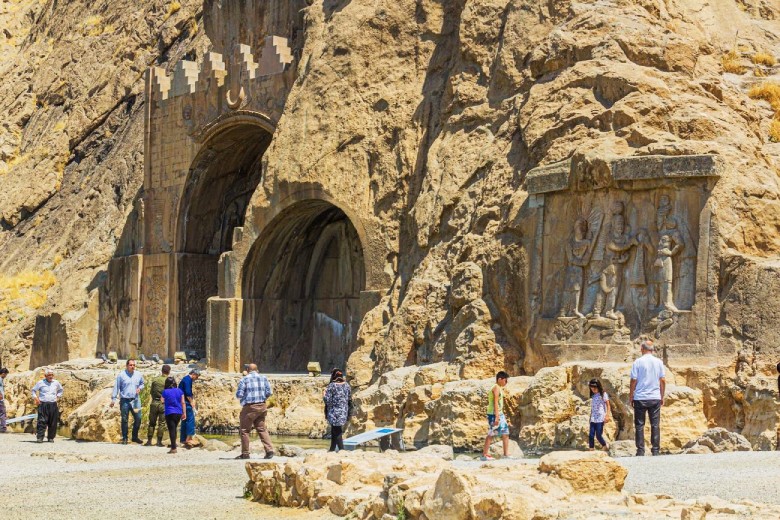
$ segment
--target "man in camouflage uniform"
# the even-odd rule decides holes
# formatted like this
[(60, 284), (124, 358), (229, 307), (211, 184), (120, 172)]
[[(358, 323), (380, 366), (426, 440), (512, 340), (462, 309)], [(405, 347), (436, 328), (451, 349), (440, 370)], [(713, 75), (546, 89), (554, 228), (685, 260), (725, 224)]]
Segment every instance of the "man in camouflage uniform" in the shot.
[(157, 441), (156, 446), (163, 447), (162, 439), (165, 429), (165, 416), (164, 405), (161, 400), (162, 392), (164, 388), (166, 378), (170, 375), (171, 368), (168, 364), (162, 365), (162, 374), (152, 379), (150, 390), (149, 422), (146, 446), (151, 446), (156, 424), (157, 428)]

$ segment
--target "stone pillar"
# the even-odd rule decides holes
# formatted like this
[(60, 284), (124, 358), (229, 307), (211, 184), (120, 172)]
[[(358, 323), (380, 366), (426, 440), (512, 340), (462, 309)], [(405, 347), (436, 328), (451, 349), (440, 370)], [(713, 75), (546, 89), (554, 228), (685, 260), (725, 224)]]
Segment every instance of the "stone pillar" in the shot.
[(141, 308), (142, 336), (141, 351), (150, 354), (158, 353), (165, 357), (172, 357), (176, 347), (170, 336), (171, 325), (170, 292), (176, 290), (172, 267), (174, 255), (168, 254), (144, 255)]
[(228, 372), (240, 372), (242, 368), (240, 356), (240, 323), (243, 301), (239, 299), (213, 297), (208, 299), (207, 306), (207, 320), (206, 351), (209, 367)]

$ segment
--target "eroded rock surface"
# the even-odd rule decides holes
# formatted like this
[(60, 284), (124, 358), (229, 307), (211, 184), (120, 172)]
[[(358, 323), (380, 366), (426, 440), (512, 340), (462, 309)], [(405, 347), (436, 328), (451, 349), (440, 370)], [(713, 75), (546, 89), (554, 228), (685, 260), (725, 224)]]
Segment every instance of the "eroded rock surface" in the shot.
[(682, 501), (663, 495), (620, 493), (628, 471), (604, 453), (557, 452), (546, 455), (537, 463), (504, 463), (452, 462), (424, 454), (382, 454), (356, 451), (339, 453), (311, 452), (304, 457), (282, 461), (247, 462), (246, 467), (249, 478), (247, 485), (256, 501), (283, 507), (330, 511), (333, 515), (371, 520), (389, 520), (398, 518), (464, 520), (488, 518), (499, 520), (526, 520), (548, 518), (570, 518), (574, 519), (627, 517), (636, 518), (702, 518), (707, 514), (737, 514), (769, 519), (780, 511), (777, 506), (748, 503), (732, 503), (716, 498)]

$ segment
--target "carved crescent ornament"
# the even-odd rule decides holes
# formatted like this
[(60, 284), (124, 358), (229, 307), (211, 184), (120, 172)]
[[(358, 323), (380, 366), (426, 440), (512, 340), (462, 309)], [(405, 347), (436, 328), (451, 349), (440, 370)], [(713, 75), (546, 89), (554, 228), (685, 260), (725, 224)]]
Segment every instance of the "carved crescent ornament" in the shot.
[(227, 104), (231, 109), (235, 109), (239, 108), (245, 98), (245, 94), (243, 86), (241, 86), (236, 100), (234, 102), (231, 98), (231, 92), (230, 88), (226, 93), (226, 100)]

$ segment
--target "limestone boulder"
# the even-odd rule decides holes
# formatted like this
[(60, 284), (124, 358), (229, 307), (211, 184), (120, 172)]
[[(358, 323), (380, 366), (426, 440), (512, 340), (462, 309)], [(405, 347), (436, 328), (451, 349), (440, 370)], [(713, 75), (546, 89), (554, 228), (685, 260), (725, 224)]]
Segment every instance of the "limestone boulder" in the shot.
[(439, 457), (445, 460), (454, 460), (454, 452), (452, 446), (438, 445), (430, 445), (425, 447), (418, 450), (416, 454), (425, 455), (430, 455)]
[[(492, 443), (490, 449), (490, 455), (499, 460), (504, 457), (502, 440), (500, 438), (496, 438)], [(509, 451), (508, 455), (510, 458), (519, 459), (524, 457), (524, 454), (517, 441), (510, 439), (509, 442)]]
[(568, 482), (575, 491), (583, 493), (611, 493), (621, 491), (628, 473), (626, 469), (603, 452), (553, 452), (541, 457), (538, 471), (556, 476)]
[(617, 441), (614, 441), (609, 444), (609, 455), (614, 458), (621, 457), (631, 457), (635, 455), (636, 451), (636, 446), (635, 441), (631, 440), (621, 440)]
[(429, 427), (429, 441), (433, 443), (450, 445), (457, 449), (473, 449), (483, 444), (488, 428), (486, 415), (487, 395), (494, 383), (493, 379), (485, 380), (469, 380), (449, 383), (445, 384), (440, 398), (434, 402)]
[(740, 407), (740, 416), (744, 421), (744, 426), (740, 433), (749, 440), (755, 450), (778, 450), (778, 425), (780, 425), (780, 404), (778, 400), (776, 387), (777, 381), (776, 377), (765, 377), (754, 377), (746, 385), (735, 392), (735, 401)]
[(713, 428), (706, 431), (698, 438), (686, 444), (683, 448), (682, 453), (689, 454), (698, 453), (714, 453), (740, 451), (751, 451), (752, 447), (749, 441), (743, 436), (735, 432), (728, 431), (724, 428)]
[(121, 423), (119, 405), (110, 408), (112, 388), (108, 387), (97, 392), (68, 416), (67, 421), (73, 438), (80, 440), (108, 442), (118, 442), (121, 438)]
[(478, 484), (476, 477), (451, 469), (445, 469), (440, 474), (433, 489), (426, 492), (422, 505), (422, 510), (426, 517), (444, 520), (468, 520), (472, 519), (473, 500), (472, 496), (473, 490)]
[[(664, 405), (661, 410), (661, 451), (679, 452), (686, 443), (697, 438), (708, 429), (708, 424), (703, 412), (702, 391), (683, 386), (677, 386), (669, 385), (666, 390)], [(649, 443), (649, 420), (645, 426), (647, 430), (645, 437)]]

